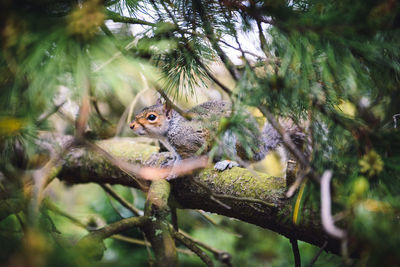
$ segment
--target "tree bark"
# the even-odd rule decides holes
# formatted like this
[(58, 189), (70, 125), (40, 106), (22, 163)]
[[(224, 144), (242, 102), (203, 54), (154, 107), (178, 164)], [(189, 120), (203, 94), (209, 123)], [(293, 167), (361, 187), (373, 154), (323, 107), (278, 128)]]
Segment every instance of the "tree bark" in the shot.
[(178, 260), (175, 242), (169, 227), (167, 219), (170, 210), (168, 206), (168, 200), (170, 192), (170, 184), (165, 180), (152, 181), (147, 197), (145, 208), (145, 216), (151, 218), (147, 224), (142, 227), (148, 240), (149, 240), (152, 245), (156, 260), (156, 266), (161, 267), (178, 266)]
[[(340, 250), (340, 241), (329, 236), (323, 231), (320, 219), (320, 211), (313, 209), (306, 204), (303, 207), (297, 224), (292, 224), (292, 214), (293, 200), (285, 198), (286, 184), (285, 178), (273, 177), (260, 173), (237, 167), (220, 173), (211, 167), (196, 172), (189, 176), (181, 177), (170, 181), (171, 185), (171, 194), (178, 204), (178, 208), (187, 209), (199, 209), (238, 219), (273, 231), (292, 239), (298, 239), (312, 244), (321, 247), (327, 242), (325, 250), (338, 254)], [(69, 183), (101, 183), (119, 184), (136, 188), (137, 183), (128, 175), (99, 155), (83, 147), (73, 149), (63, 158), (63, 167), (57, 178)], [(159, 149), (154, 146), (136, 142), (134, 138), (120, 138), (100, 141), (97, 144), (118, 159), (134, 163), (144, 163)], [(165, 155), (159, 152), (161, 158)]]

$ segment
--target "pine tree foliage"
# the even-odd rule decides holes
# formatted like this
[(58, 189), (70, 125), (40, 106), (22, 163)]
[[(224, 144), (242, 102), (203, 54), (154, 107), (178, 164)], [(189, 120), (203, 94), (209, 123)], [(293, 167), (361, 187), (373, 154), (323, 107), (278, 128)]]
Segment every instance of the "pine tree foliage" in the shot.
[[(21, 184), (23, 175), (27, 176), (35, 159), (35, 149), (39, 131), (56, 129), (50, 117), (54, 113), (58, 113), (62, 104), (70, 99), (82, 107), (85, 99), (89, 99), (93, 110), (90, 115), (89, 124), (96, 138), (112, 137), (122, 113), (130, 103), (130, 99), (146, 86), (162, 88), (173, 99), (188, 95), (195, 95), (199, 87), (206, 87), (210, 81), (223, 83), (208, 67), (214, 62), (221, 62), (235, 81), (235, 87), (228, 96), (221, 89), (221, 94), (231, 99), (237, 109), (221, 131), (229, 129), (237, 134), (239, 139), (251, 149), (252, 145), (245, 131), (248, 112), (242, 112), (244, 106), (250, 106), (273, 114), (309, 124), (304, 130), (310, 136), (311, 166), (315, 176), (320, 176), (327, 170), (333, 170), (333, 208), (342, 218), (339, 224), (346, 226), (348, 248), (350, 255), (357, 247), (358, 263), (373, 266), (379, 264), (397, 265), (400, 261), (397, 249), (400, 245), (399, 225), (400, 199), (400, 109), (400, 5), (394, 0), (287, 1), (187, 0), (166, 1), (148, 0), (95, 0), (79, 1), (59, 0), (55, 1), (5, 0), (0, 5), (0, 32), (1, 36), (0, 73), (0, 164), (1, 198), (25, 198)], [(319, 181), (308, 179), (303, 204), (319, 205), (320, 190)], [(114, 111), (104, 118), (97, 106), (99, 102), (107, 103)], [(56, 231), (44, 211), (39, 217), (46, 222), (46, 230), (53, 235)], [(73, 133), (76, 113), (70, 118), (65, 114), (68, 133)], [(68, 88), (68, 96), (60, 94), (60, 85)], [(245, 39), (250, 35), (258, 37), (256, 42)], [(34, 218), (26, 216), (27, 223), (33, 223)], [(250, 44), (255, 50), (249, 51)]]

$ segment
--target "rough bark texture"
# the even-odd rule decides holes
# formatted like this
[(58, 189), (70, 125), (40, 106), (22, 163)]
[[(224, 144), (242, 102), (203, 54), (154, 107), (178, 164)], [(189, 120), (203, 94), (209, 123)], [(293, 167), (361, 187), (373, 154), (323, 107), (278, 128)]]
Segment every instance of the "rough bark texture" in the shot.
[[(292, 223), (292, 200), (284, 199), (284, 193), (286, 189), (286, 182), (284, 178), (273, 177), (238, 167), (220, 173), (210, 168), (205, 169), (186, 177), (182, 177), (171, 181), (171, 191), (174, 198), (179, 204), (179, 208), (199, 209), (216, 213), (241, 220), (279, 233), (287, 237), (302, 240), (320, 247), (328, 240), (328, 244), (325, 249), (338, 254), (341, 247), (339, 241), (327, 236), (324, 232), (321, 225), (319, 211), (304, 207), (297, 226)], [(62, 170), (57, 178), (70, 183), (87, 183), (91, 182), (100, 183), (120, 184), (135, 187), (136, 183), (131, 177), (107, 161), (99, 155), (82, 148), (75, 148), (66, 155)], [(158, 151), (157, 147), (147, 144), (137, 143), (133, 138), (123, 138), (103, 141), (96, 143), (117, 158), (134, 163), (144, 163), (150, 156)], [(226, 205), (221, 204), (214, 200), (210, 196), (210, 191), (216, 194), (227, 195), (231, 197), (215, 197)], [(249, 198), (265, 201), (273, 205), (250, 202)], [(207, 186), (210, 190), (208, 191), (194, 181), (198, 181)]]
[(165, 266), (167, 267), (172, 266), (178, 266), (178, 260), (175, 243), (167, 221), (167, 217), (169, 214), (168, 200), (170, 193), (170, 186), (168, 182), (164, 180), (159, 180), (152, 183), (149, 190), (145, 207), (145, 216), (150, 218), (149, 222), (145, 225), (142, 228), (147, 238), (152, 245), (156, 260), (156, 265), (160, 267)]

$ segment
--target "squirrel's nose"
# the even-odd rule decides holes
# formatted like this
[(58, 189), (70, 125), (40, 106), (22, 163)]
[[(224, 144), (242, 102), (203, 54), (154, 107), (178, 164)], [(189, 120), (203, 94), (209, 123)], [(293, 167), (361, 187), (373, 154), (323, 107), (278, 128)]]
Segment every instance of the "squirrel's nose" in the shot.
[(133, 130), (135, 126), (133, 122), (129, 125), (132, 130)]

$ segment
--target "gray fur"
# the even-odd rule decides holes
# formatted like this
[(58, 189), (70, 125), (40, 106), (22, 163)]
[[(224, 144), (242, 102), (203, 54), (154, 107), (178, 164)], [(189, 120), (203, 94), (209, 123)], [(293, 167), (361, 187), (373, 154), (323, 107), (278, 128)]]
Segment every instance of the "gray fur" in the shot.
[(260, 151), (254, 154), (252, 158), (256, 161), (259, 161), (263, 159), (269, 151), (274, 150), (276, 149), (278, 145), (280, 145), (282, 141), (281, 138), (280, 134), (276, 131), (272, 125), (268, 123), (266, 123), (263, 128), (263, 130), (261, 134), (261, 139), (262, 141)]
[[(191, 157), (209, 152), (215, 140), (221, 118), (230, 116), (231, 110), (231, 103), (223, 101), (209, 101), (188, 110), (188, 113), (194, 114), (192, 120), (187, 120), (174, 110), (168, 110), (169, 113), (166, 127), (161, 136), (153, 137), (160, 139), (170, 151), (174, 153), (176, 159)], [(259, 131), (257, 122), (249, 115), (246, 126), (243, 127), (241, 135), (246, 141), (243, 145), (236, 135), (230, 130), (226, 131), (214, 156), (214, 160), (220, 160), (224, 157), (240, 161), (259, 161), (263, 159), (269, 151), (274, 150), (282, 143), (280, 135), (269, 123), (265, 124), (261, 132)], [(304, 139), (304, 135), (291, 121), (280, 121), (284, 129), (288, 131), (294, 142), (300, 144)], [(163, 110), (159, 104), (144, 109), (143, 111), (149, 110)], [(236, 164), (220, 164), (219, 169), (230, 168)], [(252, 144), (251, 151), (248, 147)]]
[(204, 151), (208, 151), (209, 136), (217, 131), (218, 124), (221, 117), (229, 116), (230, 110), (230, 105), (228, 102), (220, 101), (209, 101), (195, 107), (187, 112), (196, 114), (196, 116), (190, 121), (184, 118), (178, 113), (176, 111), (172, 111), (172, 118), (170, 121), (169, 127), (166, 138), (169, 143), (173, 145), (178, 154), (183, 158), (185, 158), (196, 155), (201, 150), (204, 155)]

